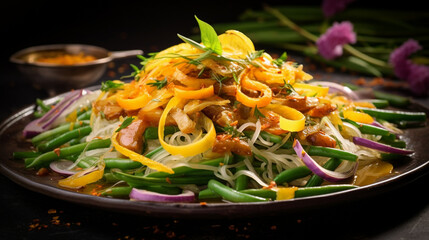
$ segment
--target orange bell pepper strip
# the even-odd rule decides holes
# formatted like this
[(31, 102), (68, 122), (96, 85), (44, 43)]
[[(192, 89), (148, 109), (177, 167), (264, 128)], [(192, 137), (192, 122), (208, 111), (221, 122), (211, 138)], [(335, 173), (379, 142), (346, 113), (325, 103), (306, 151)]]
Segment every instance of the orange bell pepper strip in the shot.
[(105, 164), (103, 160), (101, 160), (98, 164), (96, 168), (88, 169), (80, 171), (64, 179), (59, 180), (58, 185), (59, 183), (59, 186), (73, 189), (77, 189), (85, 186), (88, 184), (93, 183), (103, 178), (104, 172)]
[[(240, 102), (244, 105), (252, 108), (256, 107), (261, 108), (266, 106), (271, 103), (272, 97), (272, 91), (270, 87), (260, 82), (248, 79), (249, 78), (242, 78), (241, 83), (237, 88), (236, 96), (236, 100)], [(261, 97), (257, 98), (250, 97), (243, 93), (241, 90), (242, 87), (253, 90), (261, 91), (262, 95)]]
[(167, 172), (168, 173), (173, 174), (174, 172), (171, 168), (166, 166), (161, 163), (152, 160), (142, 155), (128, 149), (124, 147), (118, 143), (117, 138), (118, 133), (116, 131), (111, 138), (111, 141), (113, 145), (116, 150), (117, 151), (125, 156), (129, 157), (131, 160), (139, 162), (144, 165), (145, 165), (150, 168), (163, 172)]
[(150, 94), (146, 92), (143, 92), (142, 94), (134, 98), (129, 98), (123, 93), (118, 93), (116, 99), (117, 102), (119, 106), (126, 110), (132, 110), (139, 109), (145, 106), (152, 98)]
[(168, 113), (175, 107), (181, 104), (183, 100), (177, 97), (172, 97), (169, 102), (165, 108), (161, 116), (159, 121), (158, 132), (159, 140), (163, 148), (168, 152), (173, 155), (181, 155), (185, 157), (194, 156), (198, 154), (202, 153), (212, 148), (215, 141), (216, 135), (216, 131), (213, 122), (202, 113), (203, 126), (207, 133), (203, 136), (198, 138), (191, 143), (190, 144), (178, 146), (172, 145), (164, 141), (164, 128)]
[(293, 132), (297, 132), (302, 131), (305, 127), (305, 116), (299, 111), (293, 108), (284, 105), (276, 104), (270, 104), (263, 109), (270, 110), (280, 115), (279, 124), (280, 128), (286, 131)]
[(177, 97), (184, 99), (203, 99), (208, 98), (214, 95), (214, 89), (213, 85), (211, 85), (208, 87), (196, 90), (187, 90), (177, 87), (174, 88), (174, 95)]
[(344, 118), (360, 123), (370, 124), (374, 122), (374, 119), (368, 114), (367, 113), (350, 110), (345, 110), (347, 111), (343, 111), (343, 114)]

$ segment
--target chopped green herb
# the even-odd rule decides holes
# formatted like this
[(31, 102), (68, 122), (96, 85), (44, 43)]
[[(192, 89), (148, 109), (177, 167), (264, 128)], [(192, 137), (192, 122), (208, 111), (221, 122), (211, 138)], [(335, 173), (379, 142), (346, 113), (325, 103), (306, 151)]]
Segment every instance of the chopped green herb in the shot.
[(279, 58), (272, 60), (272, 64), (273, 63), (280, 67), (280, 65), (281, 67), (286, 60), (287, 58), (287, 53), (285, 52), (283, 52), (283, 53)]
[(150, 85), (155, 87), (159, 90), (163, 88), (163, 87), (167, 85), (168, 81), (166, 76), (163, 80), (160, 80), (154, 79), (154, 82), (147, 83), (147, 85)]
[(130, 125), (134, 119), (134, 117), (127, 117), (122, 123), (119, 127), (115, 132), (118, 132), (123, 129)]
[(223, 128), (223, 129), (225, 133), (229, 134), (233, 137), (243, 137), (244, 135), (244, 133), (238, 131), (236, 127), (234, 126), (229, 126), (229, 125)]
[(255, 106), (254, 112), (254, 116), (257, 118), (263, 117), (261, 118), (266, 118), (266, 116), (262, 114), (262, 111), (261, 113), (257, 106)]
[(296, 92), (292, 85), (288, 83), (283, 79), (284, 84), (281, 88), (283, 91), (284, 89), (287, 95), (288, 95), (294, 92)]
[(122, 89), (124, 85), (124, 83), (120, 82), (116, 82), (109, 80), (108, 81), (102, 82), (101, 85), (101, 91), (108, 92), (106, 91)]

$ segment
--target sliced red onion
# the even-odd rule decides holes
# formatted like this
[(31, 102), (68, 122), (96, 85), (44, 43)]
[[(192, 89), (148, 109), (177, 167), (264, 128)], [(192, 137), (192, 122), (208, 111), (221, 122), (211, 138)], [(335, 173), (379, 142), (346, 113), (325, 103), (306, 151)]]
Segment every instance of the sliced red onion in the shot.
[(133, 188), (129, 195), (130, 199), (140, 201), (161, 202), (194, 202), (195, 200), (195, 195), (192, 191), (188, 190), (184, 190), (183, 193), (176, 195), (171, 195), (158, 193), (150, 191)]
[(309, 84), (314, 85), (319, 85), (325, 87), (329, 87), (329, 91), (330, 93), (334, 93), (339, 92), (343, 94), (347, 97), (353, 100), (358, 100), (359, 98), (357, 94), (352, 90), (350, 88), (334, 82), (322, 81), (314, 81), (309, 83)]
[(68, 176), (73, 175), (79, 171), (68, 170), (70, 166), (74, 164), (72, 161), (68, 160), (57, 160), (59, 161), (54, 161), (50, 163), (50, 169), (55, 172), (62, 175), (66, 175)]
[(32, 137), (36, 135), (49, 129), (54, 121), (58, 118), (61, 114), (65, 110), (83, 95), (83, 90), (75, 90), (77, 91), (72, 91), (67, 94), (57, 105), (40, 118), (35, 120), (31, 122), (24, 128), (23, 133), (24, 137), (29, 138), (27, 137)]
[(367, 139), (358, 137), (353, 137), (353, 142), (358, 145), (362, 146), (381, 151), (385, 152), (398, 154), (405, 155), (411, 154), (415, 151), (405, 149), (397, 148), (384, 144)]
[(352, 176), (353, 176), (357, 169), (357, 162), (355, 163), (353, 169), (352, 167), (349, 171), (343, 172), (337, 172), (326, 169), (321, 166), (313, 159), (306, 153), (299, 141), (295, 139), (293, 144), (293, 148), (295, 152), (297, 155), (312, 172), (323, 179), (330, 182), (336, 182), (347, 179), (348, 178)]

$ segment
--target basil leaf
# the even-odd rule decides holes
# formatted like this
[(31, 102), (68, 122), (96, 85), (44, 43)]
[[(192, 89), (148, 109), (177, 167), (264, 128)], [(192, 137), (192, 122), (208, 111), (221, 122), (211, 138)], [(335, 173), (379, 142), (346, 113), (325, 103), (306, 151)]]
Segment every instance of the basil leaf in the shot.
[(195, 17), (199, 25), (200, 30), (201, 34), (201, 40), (205, 47), (206, 47), (210, 49), (215, 53), (221, 55), (222, 53), (222, 47), (217, 35), (217, 34), (212, 26), (205, 22), (201, 20), (196, 16)]

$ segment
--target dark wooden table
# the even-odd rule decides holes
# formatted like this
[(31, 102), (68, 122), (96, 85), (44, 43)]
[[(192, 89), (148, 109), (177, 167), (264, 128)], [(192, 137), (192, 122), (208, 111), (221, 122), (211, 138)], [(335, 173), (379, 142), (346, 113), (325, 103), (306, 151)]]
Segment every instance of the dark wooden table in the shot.
[[(339, 239), (429, 239), (429, 201), (427, 194), (429, 175), (425, 174), (411, 183), (394, 190), (358, 201), (352, 201), (327, 208), (288, 214), (280, 213), (274, 217), (260, 216), (250, 219), (232, 215), (230, 219), (173, 219), (133, 215), (80, 205), (45, 196), (18, 185), (0, 174), (0, 239), (250, 239), (305, 239), (316, 237)], [(120, 6), (111, 2), (84, 3), (79, 1), (64, 11), (62, 24), (58, 7), (49, 17), (47, 7), (57, 4), (51, 0), (22, 7), (18, 2), (8, 3), (13, 9), (14, 14), (10, 19), (13, 23), (6, 27), (9, 47), (2, 52), (0, 82), (1, 121), (20, 109), (34, 103), (35, 99), (49, 97), (45, 91), (33, 88), (19, 72), (6, 60), (13, 52), (32, 45), (56, 43), (84, 43), (98, 45), (111, 50), (141, 49), (147, 52), (152, 52), (180, 42), (175, 33), (190, 34), (191, 28), (196, 26), (193, 13), (209, 22), (221, 19), (218, 14), (223, 14), (224, 20), (230, 20), (246, 8), (237, 4), (226, 5), (227, 9), (216, 6), (211, 8), (194, 5), (181, 10), (176, 6), (165, 5), (164, 11), (159, 10), (163, 3), (154, 3), (158, 8), (149, 5), (126, 2)], [(126, 74), (130, 72), (129, 63), (138, 64), (137, 59), (128, 59), (114, 62), (103, 77), (96, 83), (119, 77), (124, 68)], [(352, 81), (362, 76), (347, 73), (326, 72), (324, 68), (319, 68), (312, 73), (320, 79), (339, 81)], [(417, 99), (417, 101), (429, 107), (429, 99)], [(82, 25), (82, 21), (73, 22), (72, 17), (81, 18), (88, 22)], [(296, 58), (306, 64), (302, 57), (296, 54)]]

